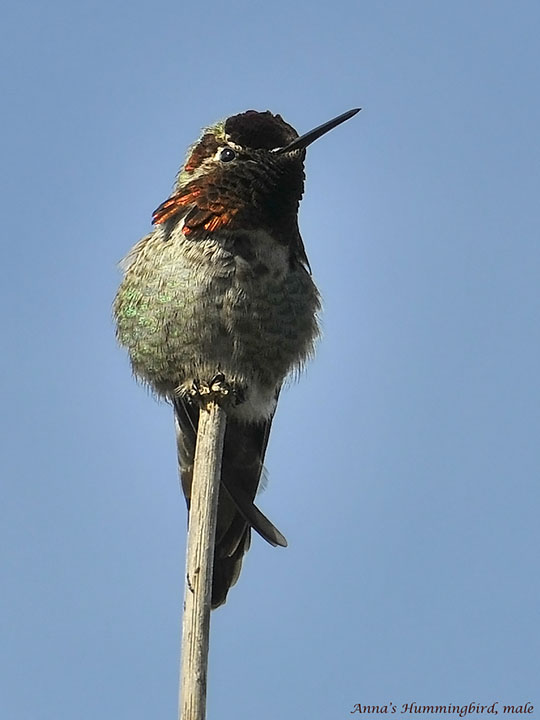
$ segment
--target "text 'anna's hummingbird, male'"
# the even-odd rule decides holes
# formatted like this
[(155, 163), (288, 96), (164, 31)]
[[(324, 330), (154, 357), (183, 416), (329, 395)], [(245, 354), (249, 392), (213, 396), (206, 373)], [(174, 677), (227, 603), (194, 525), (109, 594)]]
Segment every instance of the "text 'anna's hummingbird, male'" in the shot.
[(179, 463), (183, 488), (189, 506), (201, 392), (224, 380), (230, 390), (222, 465), (214, 559), (212, 608), (224, 603), (229, 589), (238, 578), (244, 553), (249, 549), (251, 527), (273, 545), (287, 546), (285, 538), (254, 504), (272, 421), (280, 389), (288, 373), (300, 368), (311, 354), (318, 334), (317, 314), (320, 304), (298, 227), (298, 206), (303, 193), (305, 148), (317, 138), (359, 112), (356, 108), (301, 136), (279, 116), (266, 112), (246, 111), (206, 129), (191, 149), (178, 175), (172, 195), (153, 213), (154, 230), (136, 244), (122, 264), (125, 274), (114, 303), (118, 339), (128, 350), (135, 375), (172, 403), (175, 412)]

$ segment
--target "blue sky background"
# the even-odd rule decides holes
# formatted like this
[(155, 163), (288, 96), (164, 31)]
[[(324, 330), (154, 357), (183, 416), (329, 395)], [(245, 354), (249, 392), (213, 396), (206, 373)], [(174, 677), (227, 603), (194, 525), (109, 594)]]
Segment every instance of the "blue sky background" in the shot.
[(186, 515), (177, 479), (172, 414), (131, 380), (127, 359), (115, 344), (110, 307), (120, 277), (115, 264), (148, 228), (152, 210), (168, 196), (178, 165), (202, 126), (248, 108), (277, 111), (302, 132), (358, 104), (364, 112), (309, 148), (301, 227), (316, 280), (324, 297), (324, 338), (306, 375), (282, 395), (267, 458), (270, 483), (259, 504), (290, 540), (288, 550), (270, 548), (256, 537), (227, 605), (212, 616), (208, 719), (347, 718), (355, 703), (469, 703), (540, 703), (539, 633), (540, 223), (540, 6), (535, 2), (296, 2), (123, 3), (113, 0), (38, 3), (22, 0), (5, 10), (2, 30), (3, 282), (2, 458), (4, 487), (1, 507), (3, 571), (0, 717), (6, 720), (70, 720), (175, 718)]

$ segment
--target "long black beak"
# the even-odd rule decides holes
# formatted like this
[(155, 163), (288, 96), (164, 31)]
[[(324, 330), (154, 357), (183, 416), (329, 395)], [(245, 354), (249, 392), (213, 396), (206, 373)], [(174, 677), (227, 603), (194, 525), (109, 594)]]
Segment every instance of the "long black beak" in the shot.
[(306, 133), (286, 146), (275, 150), (275, 154), (281, 154), (303, 149), (323, 135), (354, 116), (362, 109), (356, 108), (348, 111), (325, 123)]

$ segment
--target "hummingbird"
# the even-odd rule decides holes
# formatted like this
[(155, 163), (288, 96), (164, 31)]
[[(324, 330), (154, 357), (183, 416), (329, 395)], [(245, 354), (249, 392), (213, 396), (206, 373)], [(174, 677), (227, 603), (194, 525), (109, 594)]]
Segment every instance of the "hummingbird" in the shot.
[(178, 173), (172, 194), (153, 212), (153, 230), (140, 240), (122, 262), (123, 277), (113, 305), (119, 343), (128, 350), (134, 375), (174, 407), (179, 470), (189, 512), (200, 400), (216, 384), (226, 383), (229, 392), (219, 495), (212, 586), (212, 609), (222, 605), (240, 573), (243, 557), (250, 545), (252, 529), (274, 546), (287, 546), (285, 537), (255, 504), (273, 417), (284, 379), (301, 368), (312, 355), (319, 330), (320, 299), (299, 230), (298, 210), (305, 183), (304, 163), (306, 147), (315, 140), (359, 112), (354, 108), (300, 136), (279, 114), (248, 110), (204, 129), (200, 139), (189, 148), (186, 161)]

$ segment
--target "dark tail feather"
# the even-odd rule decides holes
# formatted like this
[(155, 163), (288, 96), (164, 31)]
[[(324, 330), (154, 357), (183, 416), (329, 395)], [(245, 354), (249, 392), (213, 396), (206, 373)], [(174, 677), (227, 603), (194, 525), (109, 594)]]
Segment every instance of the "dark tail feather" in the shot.
[[(225, 602), (229, 588), (238, 580), (243, 558), (250, 545), (251, 527), (272, 545), (287, 546), (286, 539), (253, 503), (259, 483), (272, 419), (259, 423), (240, 423), (228, 418), (225, 434), (221, 484), (218, 505), (212, 597), (212, 608), (217, 607)], [(174, 404), (176, 416), (178, 456), (183, 489), (189, 509), (198, 420), (198, 408), (186, 398), (174, 398)]]
[(287, 547), (287, 540), (283, 535), (259, 509), (253, 503), (240, 484), (229, 483), (230, 478), (222, 477), (222, 486), (227, 492), (241, 515), (252, 528), (264, 539), (271, 545), (276, 546)]

